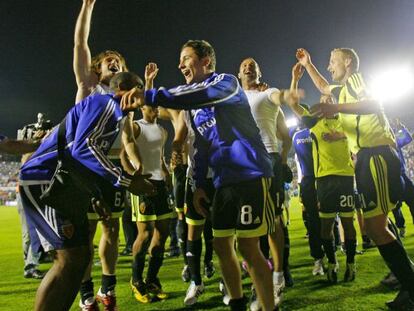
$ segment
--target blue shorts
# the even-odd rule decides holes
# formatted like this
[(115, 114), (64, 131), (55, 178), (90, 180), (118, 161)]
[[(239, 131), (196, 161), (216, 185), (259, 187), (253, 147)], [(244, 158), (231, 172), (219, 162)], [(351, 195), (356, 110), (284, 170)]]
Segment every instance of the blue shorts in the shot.
[[(65, 218), (52, 207), (43, 204), (39, 199), (42, 193), (47, 188), (48, 184), (33, 184), (35, 185), (20, 186), (19, 190), (28, 225), (33, 250), (39, 250), (41, 245), (45, 251), (73, 248), (88, 245), (89, 238), (89, 228), (88, 221), (86, 213), (82, 219), (77, 219), (76, 222)], [(79, 204), (87, 204), (90, 202), (76, 202), (76, 198), (71, 198), (74, 208), (79, 208)]]

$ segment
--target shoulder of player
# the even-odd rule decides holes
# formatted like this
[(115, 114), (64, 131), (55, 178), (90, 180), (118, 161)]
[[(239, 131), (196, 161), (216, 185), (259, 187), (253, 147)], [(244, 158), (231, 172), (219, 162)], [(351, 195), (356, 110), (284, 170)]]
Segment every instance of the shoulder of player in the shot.
[[(211, 78), (210, 83), (218, 83), (222, 81), (228, 82), (232, 82), (238, 84), (236, 85), (240, 85), (239, 82), (238, 78), (235, 75), (227, 73), (215, 73)], [(241, 89), (241, 86), (240, 87)]]
[(81, 107), (82, 110), (86, 110), (90, 112), (96, 112), (104, 110), (113, 113), (120, 109), (119, 102), (120, 102), (119, 98), (114, 97), (112, 94), (93, 94), (88, 96), (78, 103), (76, 106)]
[(364, 86), (364, 81), (361, 73), (360, 72), (356, 72), (351, 75), (350, 74), (349, 78), (348, 78), (346, 83), (350, 85), (352, 88), (357, 89)]

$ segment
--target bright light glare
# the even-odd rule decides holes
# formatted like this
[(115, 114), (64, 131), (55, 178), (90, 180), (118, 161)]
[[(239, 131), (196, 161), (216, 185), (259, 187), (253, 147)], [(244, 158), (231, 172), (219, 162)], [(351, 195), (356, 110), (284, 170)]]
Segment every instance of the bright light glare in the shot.
[(385, 103), (387, 101), (399, 99), (407, 94), (413, 90), (413, 86), (414, 80), (413, 73), (406, 67), (398, 68), (387, 70), (373, 78), (370, 88), (371, 93), (374, 98), (379, 100)]
[(288, 128), (292, 127), (297, 126), (298, 122), (297, 118), (293, 117), (294, 118), (290, 118), (285, 121), (286, 125)]

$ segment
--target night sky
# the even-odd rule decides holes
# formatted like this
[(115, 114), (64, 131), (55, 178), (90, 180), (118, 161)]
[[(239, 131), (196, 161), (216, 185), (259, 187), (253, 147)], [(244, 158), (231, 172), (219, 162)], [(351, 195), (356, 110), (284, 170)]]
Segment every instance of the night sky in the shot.
[[(110, 49), (118, 50), (126, 57), (129, 69), (143, 76), (145, 64), (150, 61), (156, 62), (160, 69), (155, 85), (169, 87), (184, 83), (181, 74), (177, 69), (180, 46), (189, 39), (205, 39), (215, 47), (217, 58), (217, 71), (236, 74), (241, 60), (246, 57), (254, 57), (261, 67), (264, 81), (274, 87), (289, 88), (291, 67), (295, 62), (295, 50), (300, 47), (308, 49), (316, 66), (329, 79), (326, 69), (331, 49), (338, 47), (352, 47), (360, 54), (361, 70), (367, 80), (383, 67), (395, 64), (408, 64), (413, 70), (414, 44), (414, 0), (275, 0), (271, 1), (251, 0), (190, 1), (184, 0), (96, 0), (93, 16), (89, 43), (93, 55), (103, 50)], [(82, 4), (82, 0), (0, 0), (1, 37), (0, 61), (1, 119), (0, 133), (14, 137), (18, 128), (35, 121), (37, 112), (45, 111), (54, 123), (58, 123), (74, 102), (76, 87), (72, 66), (73, 35), (76, 19)], [(414, 95), (399, 102), (390, 104), (386, 112), (403, 115), (403, 120), (414, 126)], [(312, 104), (319, 97), (306, 74), (300, 85), (307, 93), (306, 102)]]

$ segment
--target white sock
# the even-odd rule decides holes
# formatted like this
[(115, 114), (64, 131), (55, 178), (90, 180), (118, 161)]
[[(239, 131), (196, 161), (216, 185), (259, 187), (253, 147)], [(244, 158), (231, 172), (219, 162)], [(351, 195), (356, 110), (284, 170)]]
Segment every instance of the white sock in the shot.
[(284, 280), (284, 276), (283, 271), (279, 272), (273, 272), (273, 283), (276, 284), (282, 284), (283, 280)]

